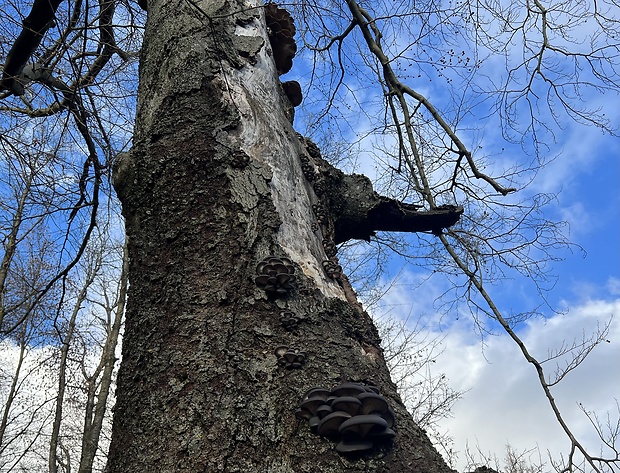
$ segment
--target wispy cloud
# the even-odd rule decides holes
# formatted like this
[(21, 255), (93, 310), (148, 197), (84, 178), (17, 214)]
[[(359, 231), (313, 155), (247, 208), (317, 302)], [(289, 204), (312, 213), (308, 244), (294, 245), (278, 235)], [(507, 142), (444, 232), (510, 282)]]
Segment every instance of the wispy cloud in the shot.
[[(463, 398), (455, 405), (452, 418), (444, 419), (440, 424), (453, 436), (455, 449), (461, 453), (458, 464), (462, 469), (467, 461), (464, 454), (469, 445), (470, 450), (478, 448), (485, 454), (489, 452), (501, 459), (508, 443), (519, 452), (537, 447), (558, 459), (560, 454), (566, 454), (569, 443), (552, 413), (537, 380), (534, 368), (526, 362), (515, 344), (505, 335), (486, 338), (484, 346), (474, 341), (467, 323), (455, 322), (445, 336), (443, 353), (438, 359), (436, 368), (447, 375), (453, 389), (467, 391)], [(583, 335), (587, 336), (611, 320), (607, 342), (601, 343), (579, 368), (571, 373), (552, 391), (568, 424), (581, 441), (598, 453), (602, 442), (579, 406), (596, 413), (603, 420), (609, 410), (612, 417), (616, 416), (614, 398), (619, 393), (620, 373), (611, 367), (620, 357), (620, 299), (610, 297), (606, 299), (591, 300), (569, 307), (568, 313), (554, 315), (547, 319), (531, 319), (522, 333), (523, 339), (532, 352), (542, 357), (552, 350), (580, 340)], [(553, 374), (554, 366), (550, 363), (546, 367)]]

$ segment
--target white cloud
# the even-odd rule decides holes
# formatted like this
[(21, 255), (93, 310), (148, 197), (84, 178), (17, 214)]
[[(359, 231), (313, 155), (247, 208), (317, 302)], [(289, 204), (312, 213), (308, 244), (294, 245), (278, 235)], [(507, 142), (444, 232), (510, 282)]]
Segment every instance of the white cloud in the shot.
[(608, 280), (607, 284), (607, 288), (610, 294), (616, 296), (620, 296), (620, 278), (612, 277)]
[[(454, 440), (454, 450), (458, 452), (456, 467), (461, 472), (467, 466), (466, 450), (482, 452), (503, 460), (508, 443), (517, 453), (539, 447), (543, 461), (547, 461), (547, 451), (556, 459), (567, 454), (570, 446), (568, 438), (559, 425), (539, 384), (535, 368), (525, 360), (517, 345), (506, 334), (486, 335), (482, 344), (471, 317), (450, 311), (450, 316), (439, 316), (435, 307), (447, 281), (435, 278), (425, 282), (421, 276), (404, 271), (381, 301), (381, 309), (392, 317), (409, 318), (410, 328), (421, 331), (417, 338), (422, 340), (441, 339), (441, 353), (431, 368), (434, 375), (445, 374), (452, 389), (466, 392), (452, 409), (453, 417), (439, 421), (440, 431), (446, 431)], [(609, 332), (604, 339), (578, 368), (568, 374), (552, 391), (565, 420), (578, 439), (591, 449), (590, 453), (599, 454), (603, 444), (580, 407), (595, 413), (604, 421), (608, 412), (613, 420), (619, 417), (615, 403), (620, 396), (620, 371), (616, 370), (620, 357), (620, 285), (617, 278), (610, 277), (606, 285), (592, 292), (576, 286), (570, 300), (561, 301), (566, 312), (531, 319), (519, 326), (518, 332), (531, 354), (542, 360), (551, 352), (593, 335), (609, 322)], [(553, 375), (556, 367), (555, 360), (544, 365), (547, 375)], [(556, 360), (562, 368), (569, 358), (565, 356)], [(552, 471), (548, 462), (544, 471)], [(501, 303), (510, 305), (504, 296)]]
[[(568, 452), (568, 440), (555, 419), (538, 381), (534, 367), (526, 362), (516, 345), (505, 335), (487, 338), (484, 350), (479, 343), (472, 343), (467, 328), (456, 322), (445, 338), (445, 351), (437, 360), (437, 368), (447, 375), (453, 388), (459, 390), (469, 390), (453, 409), (454, 416), (440, 423), (454, 439), (456, 451), (461, 452), (458, 465), (462, 469), (467, 461), (463, 453), (467, 447), (478, 446), (483, 453), (490, 452), (503, 459), (506, 444), (510, 444), (516, 451), (524, 451), (538, 446), (543, 453), (548, 451), (557, 459), (559, 454)], [(616, 317), (612, 322), (607, 338), (610, 342), (604, 342), (595, 349), (581, 366), (572, 372), (554, 389), (553, 394), (568, 424), (580, 440), (594, 449), (592, 453), (599, 453), (601, 443), (591, 425), (579, 407), (580, 402), (586, 410), (596, 412), (603, 420), (607, 411), (616, 416), (614, 398), (620, 394), (620, 373), (612, 367), (620, 360), (620, 317)], [(596, 331), (597, 323), (603, 324), (614, 314), (620, 315), (620, 299), (593, 300), (574, 307), (567, 314), (529, 321), (521, 336), (532, 353), (542, 357), (550, 350), (572, 342), (575, 337), (580, 340), (584, 332), (588, 334)], [(553, 365), (545, 368), (553, 373)]]

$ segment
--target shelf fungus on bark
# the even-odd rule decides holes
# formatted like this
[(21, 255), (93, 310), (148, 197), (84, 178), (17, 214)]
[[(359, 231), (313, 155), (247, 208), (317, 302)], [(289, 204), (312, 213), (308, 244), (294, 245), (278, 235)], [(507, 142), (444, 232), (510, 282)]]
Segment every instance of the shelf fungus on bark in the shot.
[(287, 369), (301, 369), (306, 360), (307, 356), (305, 352), (295, 349), (290, 348), (287, 346), (282, 345), (277, 347), (274, 351), (279, 365)]
[(313, 433), (337, 442), (336, 451), (342, 454), (362, 454), (381, 444), (389, 444), (396, 435), (393, 429), (394, 423), (394, 415), (386, 400), (374, 386), (368, 386), (358, 383), (344, 383), (329, 390), (321, 387), (313, 388), (304, 394), (295, 413), (297, 417), (308, 421), (310, 429)]
[(282, 296), (290, 292), (294, 287), (296, 280), (294, 273), (295, 269), (291, 260), (285, 257), (281, 257), (269, 256), (259, 263), (256, 268), (256, 272), (258, 275), (255, 279), (255, 283), (269, 295)]
[(302, 318), (291, 311), (281, 311), (279, 319), (283, 327), (288, 330), (292, 330), (296, 329), (299, 323), (301, 322)]
[(267, 3), (265, 6), (265, 15), (269, 39), (272, 49), (278, 75), (286, 74), (292, 67), (292, 62), (297, 50), (297, 46), (294, 37), (296, 30), (293, 19), (289, 13), (284, 9), (278, 7), (273, 3)]

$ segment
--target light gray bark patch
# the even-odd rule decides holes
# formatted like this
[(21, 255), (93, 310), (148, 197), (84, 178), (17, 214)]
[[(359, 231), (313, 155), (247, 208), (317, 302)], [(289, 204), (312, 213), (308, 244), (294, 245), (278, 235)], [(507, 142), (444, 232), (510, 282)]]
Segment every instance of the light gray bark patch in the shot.
[(255, 36), (247, 36), (241, 35), (234, 37), (234, 42), (235, 46), (241, 57), (245, 58), (249, 60), (250, 64), (256, 64), (256, 55), (265, 44), (263, 38)]

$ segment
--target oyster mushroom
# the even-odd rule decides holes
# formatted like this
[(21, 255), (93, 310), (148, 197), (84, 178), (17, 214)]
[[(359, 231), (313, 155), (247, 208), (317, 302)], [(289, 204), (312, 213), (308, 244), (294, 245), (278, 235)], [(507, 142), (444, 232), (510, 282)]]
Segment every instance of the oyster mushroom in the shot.
[(314, 416), (317, 412), (317, 410), (320, 406), (324, 404), (324, 399), (320, 397), (311, 397), (301, 402), (299, 406), (300, 409), (305, 410), (309, 412)]
[(353, 438), (349, 439), (344, 439), (340, 441), (336, 447), (336, 452), (343, 454), (348, 454), (361, 452), (366, 451), (372, 449), (374, 445), (372, 441), (365, 439), (358, 439)]
[(363, 385), (356, 383), (343, 383), (338, 385), (331, 389), (331, 394), (338, 397), (345, 396), (356, 396), (365, 392), (366, 391)]
[(381, 417), (377, 415), (357, 415), (342, 423), (339, 428), (339, 433), (343, 435), (350, 434), (355, 434), (362, 438), (366, 437), (373, 430), (377, 432), (385, 431), (387, 427), (387, 422)]
[(356, 398), (361, 402), (362, 406), (361, 411), (364, 414), (370, 414), (374, 413), (383, 414), (387, 412), (389, 408), (386, 399), (382, 396), (375, 393), (368, 392), (360, 394)]
[(315, 387), (310, 389), (306, 392), (302, 398), (303, 399), (305, 399), (311, 397), (321, 397), (326, 400), (329, 395), (330, 395), (330, 391), (324, 388), (320, 387)]
[(255, 279), (255, 283), (269, 294), (274, 295), (284, 295), (293, 289), (296, 278), (294, 274), (295, 269), (292, 263), (288, 258), (282, 257), (277, 257), (269, 256), (259, 263), (256, 268), (257, 275)]
[(321, 419), (322, 419), (327, 416), (333, 412), (333, 410), (330, 406), (326, 404), (322, 404), (322, 405), (318, 407), (316, 411), (316, 415)]
[(319, 435), (328, 437), (335, 436), (339, 435), (339, 429), (343, 422), (349, 420), (352, 416), (342, 411), (337, 411), (332, 413), (321, 419), (318, 425), (317, 432)]
[(349, 396), (343, 396), (337, 398), (332, 402), (331, 406), (334, 411), (343, 411), (347, 413), (352, 416), (356, 416), (362, 407), (362, 403), (357, 397)]

